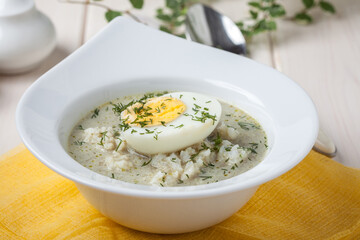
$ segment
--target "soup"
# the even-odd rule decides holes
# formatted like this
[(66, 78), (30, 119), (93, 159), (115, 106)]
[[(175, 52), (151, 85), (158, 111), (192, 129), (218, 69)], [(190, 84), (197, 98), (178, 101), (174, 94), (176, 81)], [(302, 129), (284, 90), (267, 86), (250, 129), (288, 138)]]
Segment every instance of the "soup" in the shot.
[(69, 137), (68, 153), (83, 166), (108, 177), (136, 184), (151, 185), (162, 187), (170, 187), (207, 184), (216, 182), (236, 176), (252, 168), (261, 162), (267, 151), (267, 137), (260, 124), (248, 114), (237, 107), (215, 98), (201, 94), (188, 92), (163, 92), (121, 97), (97, 107), (92, 111), (75, 126)]

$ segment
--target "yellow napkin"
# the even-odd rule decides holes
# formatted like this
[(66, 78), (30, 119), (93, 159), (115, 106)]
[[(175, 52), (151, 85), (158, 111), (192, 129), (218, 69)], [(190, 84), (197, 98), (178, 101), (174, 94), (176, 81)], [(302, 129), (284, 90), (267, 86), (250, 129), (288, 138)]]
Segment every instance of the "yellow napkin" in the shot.
[(330, 159), (316, 153), (312, 152), (297, 166), (289, 172), (278, 178), (261, 186), (251, 200), (239, 211), (227, 220), (213, 227), (192, 233), (176, 235), (161, 235), (144, 233), (129, 229), (115, 223), (103, 216), (96, 210), (81, 196), (73, 183), (50, 170), (38, 161), (24, 146), (21, 145), (0, 158), (0, 239), (253, 239), (360, 239), (360, 170), (346, 167)]

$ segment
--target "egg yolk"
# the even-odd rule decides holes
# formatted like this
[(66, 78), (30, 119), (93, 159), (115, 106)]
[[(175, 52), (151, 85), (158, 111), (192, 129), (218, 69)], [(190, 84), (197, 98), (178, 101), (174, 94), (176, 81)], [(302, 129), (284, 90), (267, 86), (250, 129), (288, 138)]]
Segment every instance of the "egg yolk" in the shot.
[(186, 109), (186, 105), (180, 100), (176, 98), (168, 97), (156, 97), (147, 99), (145, 103), (136, 103), (129, 107), (121, 113), (121, 117), (124, 121), (132, 126), (140, 126), (142, 127), (147, 126), (151, 126), (164, 125), (174, 120), (180, 116)]

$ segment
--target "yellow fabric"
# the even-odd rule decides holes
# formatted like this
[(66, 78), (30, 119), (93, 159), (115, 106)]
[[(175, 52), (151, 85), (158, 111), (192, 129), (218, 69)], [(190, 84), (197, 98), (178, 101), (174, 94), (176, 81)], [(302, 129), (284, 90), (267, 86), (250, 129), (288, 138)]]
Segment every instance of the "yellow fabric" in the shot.
[(219, 224), (210, 228), (192, 233), (176, 235), (160, 235), (143, 233), (120, 226), (103, 216), (96, 210), (81, 196), (73, 183), (53, 172), (39, 162), (25, 147), (21, 145), (0, 158), (0, 239), (200, 239), (292, 239), (360, 239), (360, 170), (346, 167), (330, 159), (316, 153), (312, 152), (297, 166), (289, 172), (278, 178), (261, 186), (251, 200), (239, 211), (230, 218)]

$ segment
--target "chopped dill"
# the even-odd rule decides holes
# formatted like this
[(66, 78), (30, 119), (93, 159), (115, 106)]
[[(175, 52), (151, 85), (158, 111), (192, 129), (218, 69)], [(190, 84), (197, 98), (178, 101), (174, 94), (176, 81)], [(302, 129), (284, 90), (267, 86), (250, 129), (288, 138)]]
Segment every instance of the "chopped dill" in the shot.
[(200, 151), (209, 149), (209, 148), (204, 141), (203, 143), (202, 141), (201, 145), (201, 149), (199, 149)]
[(200, 152), (196, 152), (198, 153), (193, 154), (190, 156), (190, 160), (194, 162), (196, 157), (200, 154)]
[(203, 179), (201, 180), (206, 180), (212, 178), (212, 176), (198, 176)]
[(85, 142), (83, 141), (76, 140), (75, 142), (74, 140), (74, 145), (82, 146)]
[(194, 105), (196, 109), (200, 109), (202, 107), (194, 103)]
[(213, 152), (219, 152), (220, 146), (222, 142), (222, 140), (219, 133), (217, 133), (216, 138), (213, 140), (214, 146), (211, 150)]
[(150, 129), (145, 129), (146, 133), (147, 134), (151, 134), (155, 132), (153, 131), (148, 130)]
[(249, 130), (252, 128), (255, 129), (260, 129), (260, 126), (257, 125), (252, 123), (244, 122), (238, 122), (238, 125), (243, 129), (248, 131)]
[(226, 146), (225, 151), (231, 151), (232, 147), (227, 147)]
[(120, 146), (123, 141), (122, 139), (118, 138), (119, 142), (120, 141), (115, 150), (115, 151), (119, 151), (118, 150)]
[(255, 149), (251, 148), (246, 148), (252, 153), (257, 154), (257, 151)]
[(104, 146), (104, 142), (102, 141), (104, 141), (106, 136), (107, 136), (107, 131), (99, 133), (102, 135), (102, 136), (100, 140), (100, 144), (99, 142), (98, 145)]
[(144, 162), (141, 167), (143, 167), (149, 164), (152, 160), (152, 157), (148, 162)]
[(228, 125), (225, 125), (229, 128), (233, 128), (232, 129), (236, 130), (236, 128), (232, 126)]
[(162, 133), (160, 132), (156, 132), (153, 137), (155, 140), (158, 140), (158, 134)]
[(118, 125), (120, 129), (120, 130), (125, 131), (129, 129), (130, 127), (130, 126), (127, 122), (126, 124), (126, 120), (123, 121)]
[(92, 116), (91, 117), (92, 119), (97, 117), (99, 114), (100, 111), (97, 107), (93, 112)]

